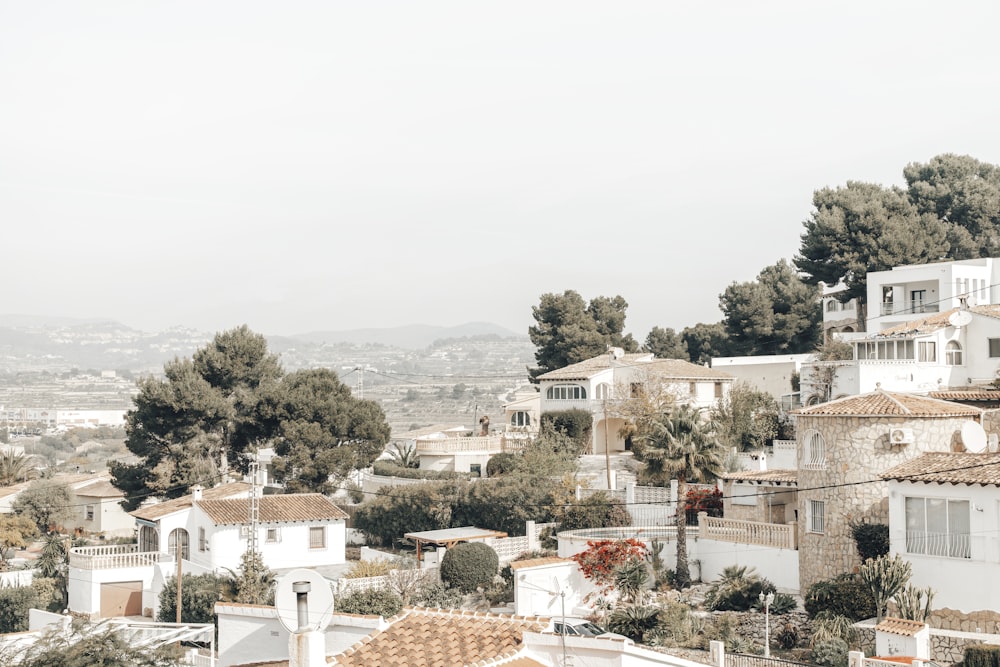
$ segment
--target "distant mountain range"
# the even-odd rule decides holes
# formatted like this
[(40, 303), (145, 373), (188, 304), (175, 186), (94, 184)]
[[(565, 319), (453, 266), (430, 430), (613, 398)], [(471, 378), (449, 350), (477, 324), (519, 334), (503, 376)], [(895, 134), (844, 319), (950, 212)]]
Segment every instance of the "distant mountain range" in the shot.
[[(211, 339), (214, 334), (177, 326), (160, 332), (144, 332), (111, 320), (11, 315), (0, 315), (0, 371), (63, 369), (69, 367), (108, 369), (156, 370), (171, 358), (188, 356)], [(527, 340), (527, 336), (492, 323), (472, 322), (456, 326), (412, 325), (381, 329), (371, 328), (337, 331), (318, 331), (289, 336), (266, 336), (271, 350), (278, 353), (294, 350), (307, 355), (309, 350), (334, 345), (372, 345), (419, 350), (445, 339), (479, 339), (490, 338)]]

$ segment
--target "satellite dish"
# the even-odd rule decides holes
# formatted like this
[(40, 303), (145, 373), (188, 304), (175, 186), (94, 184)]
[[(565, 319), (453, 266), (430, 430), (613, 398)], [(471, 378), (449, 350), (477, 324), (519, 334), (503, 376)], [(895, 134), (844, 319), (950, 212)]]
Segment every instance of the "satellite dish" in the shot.
[(275, 605), (279, 620), (284, 628), (294, 635), (299, 629), (297, 605), (298, 597), (293, 585), (300, 582), (308, 582), (310, 589), (307, 596), (308, 610), (308, 630), (313, 631), (322, 631), (329, 625), (333, 614), (333, 594), (329, 583), (324, 577), (314, 570), (299, 568), (290, 571), (277, 579), (275, 595)]
[(950, 315), (948, 318), (949, 323), (956, 328), (960, 328), (971, 323), (973, 318), (971, 313), (965, 310), (958, 310)]
[(987, 442), (987, 436), (982, 426), (975, 422), (965, 422), (961, 428), (961, 435), (962, 441), (967, 452), (980, 453), (986, 450)]

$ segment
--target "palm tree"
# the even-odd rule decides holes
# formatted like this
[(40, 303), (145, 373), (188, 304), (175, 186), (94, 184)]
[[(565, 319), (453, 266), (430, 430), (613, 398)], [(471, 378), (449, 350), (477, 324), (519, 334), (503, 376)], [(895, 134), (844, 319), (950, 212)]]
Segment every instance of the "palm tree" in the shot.
[(0, 487), (4, 486), (8, 486), (35, 478), (37, 474), (35, 469), (32, 465), (31, 457), (14, 453), (11, 449), (0, 454)]
[(688, 482), (706, 482), (721, 472), (724, 464), (723, 450), (715, 436), (712, 426), (704, 420), (700, 411), (686, 404), (676, 405), (652, 422), (639, 438), (640, 448), (635, 453), (645, 463), (640, 473), (644, 482), (664, 485), (676, 477), (678, 484), (678, 505), (675, 511), (677, 542), (677, 559), (675, 581), (678, 588), (687, 587), (691, 582), (687, 555), (685, 502)]

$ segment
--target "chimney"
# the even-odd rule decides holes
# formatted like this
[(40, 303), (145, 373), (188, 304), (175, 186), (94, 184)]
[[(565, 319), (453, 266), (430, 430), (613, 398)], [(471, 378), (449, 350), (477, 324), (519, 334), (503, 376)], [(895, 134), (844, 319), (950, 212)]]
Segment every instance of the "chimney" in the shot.
[(192, 501), (199, 501), (202, 499), (202, 495), (203, 487), (200, 485), (196, 485), (191, 488), (192, 494)]

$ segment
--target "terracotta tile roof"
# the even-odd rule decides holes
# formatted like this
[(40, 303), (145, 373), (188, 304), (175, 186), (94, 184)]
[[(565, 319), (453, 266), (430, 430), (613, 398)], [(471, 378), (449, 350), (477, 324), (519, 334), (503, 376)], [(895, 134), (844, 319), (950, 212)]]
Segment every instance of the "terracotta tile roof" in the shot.
[(547, 667), (546, 664), (528, 657), (519, 657), (512, 660), (499, 663), (495, 663), (500, 667)]
[(960, 402), (964, 401), (969, 402), (1000, 402), (1000, 391), (994, 390), (980, 389), (982, 390), (960, 390), (934, 391), (928, 392), (928, 396), (936, 399)]
[(883, 479), (892, 480), (937, 483), (992, 485), (1000, 486), (1000, 453), (962, 453), (939, 452), (925, 454), (885, 471), (879, 476)]
[[(639, 369), (653, 376), (666, 379), (685, 380), (712, 379), (733, 380), (733, 376), (720, 370), (678, 359), (654, 359), (650, 353), (631, 353), (614, 360), (613, 367), (629, 367)], [(584, 380), (612, 367), (610, 356), (606, 354), (540, 375), (538, 380)]]
[(811, 416), (889, 416), (912, 417), (945, 417), (978, 416), (982, 414), (982, 410), (978, 408), (927, 397), (910, 394), (891, 392), (879, 389), (871, 393), (847, 397), (812, 406), (793, 410), (792, 414)]
[(738, 481), (747, 481), (781, 483), (788, 483), (792, 484), (797, 483), (797, 470), (793, 469), (774, 469), (776, 470), (727, 472), (720, 475), (723, 479)]
[(974, 313), (980, 315), (1000, 319), (1000, 305), (992, 304), (988, 304), (986, 305), (982, 305), (970, 307), (969, 310)]
[(389, 627), (370, 635), (344, 652), (328, 659), (328, 663), (342, 667), (457, 667), (477, 664), (507, 655), (514, 657), (522, 642), (523, 632), (543, 632), (549, 625), (550, 619), (471, 612), (412, 608), (389, 620)]
[(98, 480), (98, 481), (76, 488), (73, 492), (79, 496), (106, 498), (124, 497), (124, 492), (116, 487), (106, 480)]
[[(611, 359), (609, 354), (604, 354), (558, 369), (553, 370), (539, 376), (537, 380), (556, 380), (587, 379), (601, 371), (606, 370), (612, 367)], [(615, 364), (629, 364), (651, 359), (652, 355), (648, 353), (629, 353), (620, 358), (615, 360)]]
[(959, 309), (955, 308), (947, 311), (933, 314), (926, 317), (908, 321), (870, 334), (867, 338), (875, 338), (896, 337), (915, 334), (928, 333), (950, 326), (949, 317)]
[(919, 632), (928, 626), (922, 622), (889, 617), (885, 617), (875, 628), (875, 630), (903, 636), (914, 636)]
[[(278, 523), (302, 521), (320, 521), (346, 519), (348, 515), (323, 494), (308, 494), (266, 495), (259, 499), (259, 521), (263, 523)], [(199, 508), (217, 525), (226, 525), (243, 524), (249, 522), (249, 509), (247, 499), (204, 499), (197, 502)]]
[(542, 558), (526, 559), (527, 560), (514, 561), (509, 564), (512, 570), (517, 570), (522, 568), (526, 568), (574, 562), (573, 559), (556, 557), (540, 557)]
[[(191, 508), (193, 501), (191, 494), (182, 497), (161, 502), (134, 510), (130, 514), (136, 518), (153, 521), (175, 512)], [(250, 485), (242, 482), (234, 482), (209, 489), (205, 489), (202, 493), (203, 500), (235, 497), (242, 495), (246, 496), (250, 489)]]

